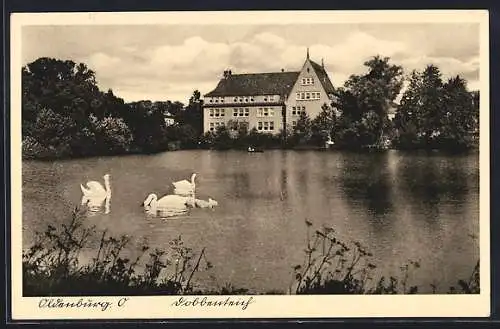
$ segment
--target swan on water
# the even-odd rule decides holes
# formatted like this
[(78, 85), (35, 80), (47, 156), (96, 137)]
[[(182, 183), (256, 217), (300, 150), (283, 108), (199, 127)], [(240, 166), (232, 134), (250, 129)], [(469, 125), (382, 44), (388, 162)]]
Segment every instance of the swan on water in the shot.
[(176, 195), (167, 195), (158, 200), (157, 194), (151, 193), (146, 199), (143, 204), (144, 207), (160, 208), (175, 209), (187, 209), (187, 206), (190, 201), (191, 197), (188, 197)]
[(90, 181), (86, 183), (87, 188), (86, 186), (85, 188), (82, 184), (80, 185), (83, 195), (88, 198), (101, 197), (103, 198), (111, 195), (110, 180), (109, 182), (110, 176), (108, 173), (103, 176), (104, 180), (104, 188), (99, 182), (95, 181)]
[(196, 207), (203, 208), (212, 208), (218, 205), (218, 202), (210, 198), (209, 197), (208, 201), (197, 199), (195, 199), (195, 203)]
[(191, 182), (184, 180), (171, 183), (174, 185), (174, 193), (177, 194), (190, 194), (194, 192), (195, 190), (195, 181), (196, 173), (193, 173), (191, 177)]

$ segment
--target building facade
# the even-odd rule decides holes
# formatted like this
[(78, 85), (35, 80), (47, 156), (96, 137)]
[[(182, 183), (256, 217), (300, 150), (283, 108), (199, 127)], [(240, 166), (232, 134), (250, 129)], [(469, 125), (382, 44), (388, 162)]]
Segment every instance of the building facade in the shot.
[(306, 59), (300, 71), (292, 72), (286, 72), (243, 74), (234, 74), (229, 70), (225, 71), (224, 75), (214, 90), (204, 95), (203, 113), (204, 127), (205, 132), (214, 131), (220, 126), (227, 126), (230, 130), (237, 131), (242, 124), (250, 130), (254, 128), (260, 132), (277, 134), (285, 128), (293, 128), (296, 124), (301, 112), (306, 112), (312, 120), (320, 113), (324, 103), (329, 106), (333, 97), (334, 89), (323, 64), (319, 65), (311, 60), (307, 51)]

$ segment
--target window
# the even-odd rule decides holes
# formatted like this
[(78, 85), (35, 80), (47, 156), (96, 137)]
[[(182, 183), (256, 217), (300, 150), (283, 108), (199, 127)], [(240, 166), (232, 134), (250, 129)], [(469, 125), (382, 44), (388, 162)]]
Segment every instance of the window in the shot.
[(313, 85), (314, 83), (314, 78), (310, 77), (305, 77), (307, 78), (302, 78), (302, 85)]
[(259, 108), (257, 112), (257, 117), (263, 117), (263, 108)]
[(224, 103), (224, 97), (220, 97), (220, 102), (223, 103)]
[(239, 102), (243, 102), (243, 98), (241, 96), (239, 99)]
[(305, 93), (303, 92), (301, 92), (300, 97), (300, 99), (305, 99)]
[(215, 103), (218, 103), (219, 101), (219, 99), (217, 97), (215, 100)]
[(212, 117), (214, 116), (214, 109), (209, 109), (209, 116)]
[(244, 116), (248, 117), (250, 112), (249, 109), (250, 108), (245, 108)]
[(267, 131), (269, 127), (269, 122), (263, 122), (263, 130)]
[(214, 109), (214, 115), (215, 117), (219, 117), (220, 111), (219, 113), (219, 109)]
[(213, 101), (213, 99), (211, 98), (209, 98), (209, 102), (212, 103)]
[(272, 95), (269, 96), (269, 100), (270, 102), (274, 101), (274, 96)]
[(274, 116), (274, 111), (271, 107), (269, 110), (269, 116), (272, 117)]
[(236, 97), (234, 97), (233, 101), (236, 103), (238, 100), (238, 98)]
[(248, 102), (248, 98), (245, 98), (245, 102)]
[(267, 96), (264, 96), (264, 102), (267, 102), (268, 99)]
[(212, 121), (209, 125), (209, 130), (212, 131), (214, 130), (214, 124)]
[(297, 121), (292, 121), (292, 127), (294, 127), (294, 129), (297, 125)]
[(250, 97), (250, 101), (253, 102), (254, 102), (254, 97)]
[(269, 122), (269, 130), (272, 130), (270, 131), (274, 130), (274, 121), (270, 121), (272, 122)]
[(235, 108), (233, 110), (233, 117), (237, 117), (238, 115), (238, 110), (239, 109)]
[(311, 93), (307, 92), (304, 94), (306, 95), (306, 99), (309, 100), (310, 98), (310, 94)]
[(225, 116), (225, 109), (221, 109), (219, 110), (220, 112), (220, 116), (223, 117)]
[(262, 122), (258, 122), (258, 128), (256, 129), (261, 130), (263, 129), (263, 123)]
[(266, 118), (269, 114), (269, 109), (268, 108), (264, 108), (263, 111), (263, 116), (266, 116)]
[(297, 92), (296, 95), (296, 99), (299, 100), (300, 98), (300, 92)]
[(240, 117), (244, 116), (245, 109), (244, 108), (240, 108), (239, 111), (239, 115)]

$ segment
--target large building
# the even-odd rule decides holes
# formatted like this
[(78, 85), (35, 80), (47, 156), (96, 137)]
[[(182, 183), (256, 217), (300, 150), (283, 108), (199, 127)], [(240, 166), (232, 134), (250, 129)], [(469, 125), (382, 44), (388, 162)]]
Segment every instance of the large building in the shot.
[(306, 59), (300, 71), (292, 72), (284, 71), (273, 73), (232, 74), (230, 70), (225, 71), (223, 76), (214, 90), (204, 95), (203, 115), (204, 119), (204, 131), (215, 131), (219, 126), (224, 125), (233, 130), (237, 130), (239, 125), (245, 125), (250, 129), (256, 128), (259, 132), (278, 133), (285, 127), (290, 128), (295, 126), (302, 111), (306, 112), (312, 119), (319, 114), (324, 104), (330, 105), (334, 90), (323, 63), (319, 65), (311, 60), (307, 51)]

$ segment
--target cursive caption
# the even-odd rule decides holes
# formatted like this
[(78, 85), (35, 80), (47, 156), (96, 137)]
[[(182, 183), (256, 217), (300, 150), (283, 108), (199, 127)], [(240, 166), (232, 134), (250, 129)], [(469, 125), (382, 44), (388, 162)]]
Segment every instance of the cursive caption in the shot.
[(171, 306), (182, 307), (241, 307), (242, 310), (246, 310), (250, 304), (254, 303), (255, 301), (253, 297), (251, 297), (244, 299), (235, 299), (231, 297), (221, 298), (196, 297), (194, 298), (179, 297), (179, 299), (172, 303)]
[[(106, 311), (110, 309), (115, 305), (114, 302), (108, 301), (95, 301), (89, 298), (80, 298), (77, 300), (69, 301), (62, 298), (41, 298), (38, 304), (38, 308), (59, 309), (94, 309), (102, 311)], [(129, 299), (128, 297), (124, 297), (119, 299), (115, 306), (122, 307), (123, 307)]]

